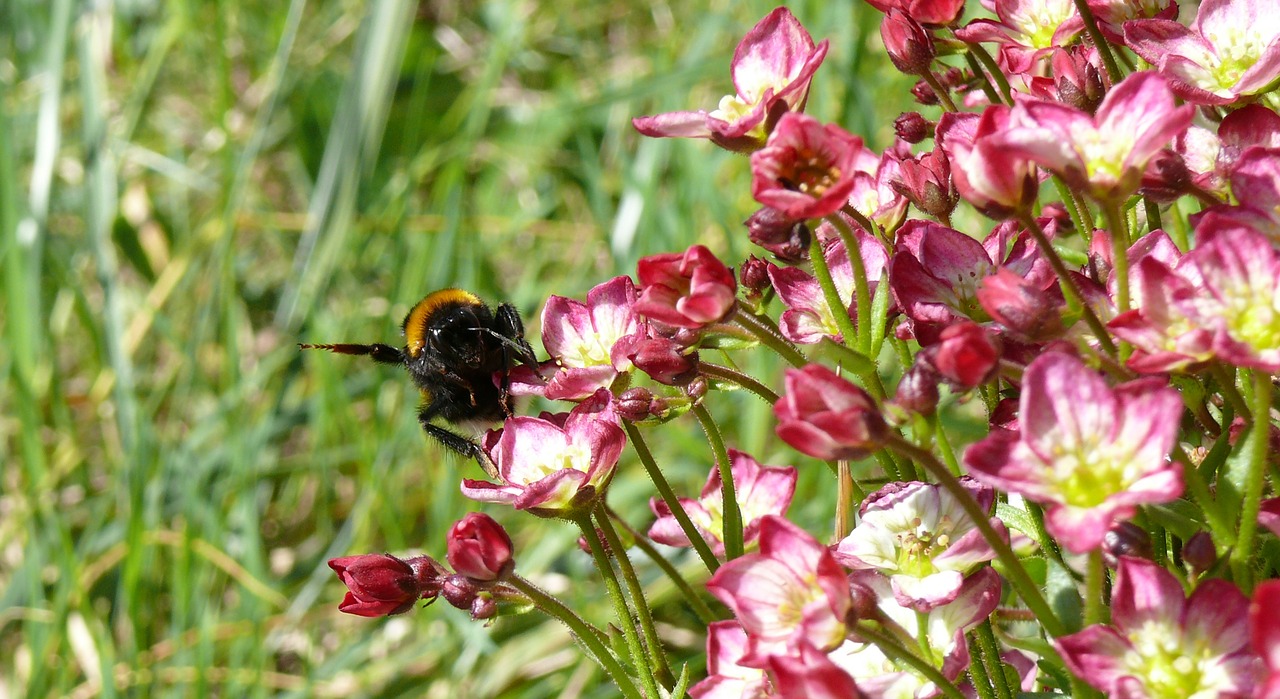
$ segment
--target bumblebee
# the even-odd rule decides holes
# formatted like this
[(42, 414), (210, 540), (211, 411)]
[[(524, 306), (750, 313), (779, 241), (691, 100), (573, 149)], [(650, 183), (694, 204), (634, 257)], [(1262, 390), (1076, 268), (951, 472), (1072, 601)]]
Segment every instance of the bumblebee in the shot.
[(423, 395), (417, 418), (425, 432), (447, 448), (466, 457), (475, 459), (487, 470), (493, 469), (484, 451), (473, 440), (434, 423), (438, 419), (457, 425), (479, 428), (512, 416), (512, 398), (509, 391), (509, 372), (517, 362), (537, 367), (536, 355), (524, 337), (523, 323), (515, 307), (504, 303), (493, 310), (474, 294), (458, 289), (443, 289), (429, 294), (414, 306), (401, 324), (406, 346), (399, 348), (384, 344), (299, 344), (299, 349), (321, 349), (343, 354), (366, 355), (377, 363), (403, 365)]

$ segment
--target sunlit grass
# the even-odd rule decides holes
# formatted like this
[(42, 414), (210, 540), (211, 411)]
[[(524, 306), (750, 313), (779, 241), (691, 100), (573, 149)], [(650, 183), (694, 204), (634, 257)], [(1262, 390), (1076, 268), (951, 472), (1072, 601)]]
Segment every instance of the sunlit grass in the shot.
[[(485, 628), (444, 607), (377, 622), (338, 615), (341, 590), (324, 561), (350, 552), (422, 550), (440, 556), (448, 525), (475, 505), (458, 495), (458, 474), (478, 475), (425, 440), (412, 416), (417, 398), (403, 375), (350, 357), (299, 355), (296, 341), (395, 341), (400, 317), (428, 290), (455, 285), (517, 304), (536, 333), (536, 314), (548, 294), (578, 295), (650, 254), (702, 242), (736, 260), (749, 252), (741, 222), (752, 210), (744, 160), (695, 142), (642, 141), (629, 126), (633, 115), (712, 104), (729, 89), (728, 60), (740, 35), (772, 7), (767, 3), (530, 3), (292, 2), (236, 3), (13, 0), (0, 6), (0, 248), (3, 255), (0, 444), (0, 692), (13, 696), (612, 696), (561, 628), (528, 614)], [(879, 17), (862, 5), (812, 2), (791, 5), (815, 36), (835, 45), (815, 85), (810, 111), (885, 145), (898, 108), (883, 96), (911, 84), (873, 55)], [(598, 590), (574, 583), (589, 576), (571, 527), (486, 508), (515, 531), (520, 569), (600, 620), (609, 619)], [(737, 444), (774, 463), (796, 457), (770, 441), (769, 408), (747, 396), (713, 397), (738, 405), (727, 425)], [(611, 499), (641, 527), (648, 524), (643, 477), (623, 472)], [(658, 609), (677, 648), (697, 622), (674, 601)], [(705, 454), (691, 428), (668, 430), (667, 453)], [(700, 486), (709, 463), (671, 462), (674, 478), (689, 491)], [(656, 599), (675, 600), (665, 580), (646, 567)]]

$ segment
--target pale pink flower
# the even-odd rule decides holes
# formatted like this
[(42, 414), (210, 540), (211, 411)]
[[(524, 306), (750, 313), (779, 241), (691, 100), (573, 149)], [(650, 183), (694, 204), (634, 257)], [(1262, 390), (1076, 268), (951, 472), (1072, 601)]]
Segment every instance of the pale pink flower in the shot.
[[(785, 515), (795, 490), (797, 472), (794, 466), (775, 467), (762, 465), (745, 452), (729, 449), (729, 455), (736, 496), (744, 528), (744, 541), (751, 542), (758, 538), (760, 522), (765, 515)], [(717, 555), (723, 555), (723, 494), (719, 468), (713, 466), (698, 500), (680, 498), (679, 502), (705, 540), (709, 541)], [(665, 502), (658, 498), (651, 498), (650, 507), (658, 518), (649, 530), (649, 537), (660, 543), (672, 546), (689, 546), (690, 542)]]
[(981, 116), (947, 112), (940, 120), (937, 129), (939, 145), (950, 160), (952, 175), (958, 195), (985, 215), (997, 219), (1007, 219), (1027, 210), (1040, 189), (1035, 166), (1027, 159), (1009, 153), (1002, 145), (1000, 137), (1009, 127), (1011, 109), (1002, 105), (994, 105), (986, 109)]
[(747, 634), (736, 621), (719, 621), (709, 625), (707, 635), (707, 678), (689, 688), (689, 696), (699, 699), (764, 699), (775, 695), (769, 691), (769, 681), (763, 669), (745, 666), (740, 663), (747, 651)]
[(1071, 672), (1112, 697), (1202, 699), (1228, 698), (1247, 699), (1260, 674), (1259, 659), (1248, 651), (1247, 599), (1232, 583), (1218, 579), (1202, 581), (1188, 599), (1176, 577), (1153, 562), (1125, 556), (1120, 561), (1111, 600), (1111, 625), (1093, 625), (1078, 633), (1059, 638), (1054, 642)]
[(812, 117), (801, 113), (789, 112), (780, 119), (764, 148), (751, 154), (752, 194), (759, 203), (776, 209), (792, 219), (820, 218), (835, 213), (846, 205), (854, 185), (855, 159), (863, 148), (862, 140), (833, 124), (824, 125)]
[(1100, 30), (1109, 42), (1124, 45), (1124, 24), (1129, 21), (1156, 18), (1164, 20), (1176, 20), (1178, 13), (1178, 5), (1172, 0), (1087, 0), (1087, 4), (1094, 15)]
[[(865, 216), (886, 232), (892, 232), (900, 226), (906, 214), (909, 201), (893, 184), (902, 179), (901, 166), (903, 161), (912, 157), (910, 145), (898, 139), (894, 145), (886, 149), (879, 156), (863, 145), (854, 161), (854, 184), (849, 196), (848, 205)], [(822, 232), (829, 224), (825, 222), (819, 228), (820, 238)]]
[(1280, 74), (1280, 16), (1273, 4), (1264, 0), (1203, 0), (1189, 28), (1171, 19), (1143, 19), (1123, 23), (1126, 44), (1169, 79), (1172, 89), (1181, 97), (1196, 104), (1225, 105), (1269, 89)]
[(1088, 369), (1076, 357), (1052, 351), (1034, 360), (1024, 372), (1017, 432), (996, 430), (966, 451), (964, 460), (974, 478), (1001, 490), (1019, 494), (1049, 506), (1045, 517), (1048, 529), (1070, 552), (1083, 553), (1097, 549), (1111, 523), (1131, 517), (1139, 504), (1171, 502), (1180, 496), (1183, 488), (1181, 467), (1166, 458), (1176, 438), (1183, 405), (1178, 393), (1158, 379), (1135, 380), (1110, 389), (1100, 375)]
[(578, 405), (569, 414), (547, 415), (537, 418), (520, 416), (508, 418), (501, 429), (486, 435), (485, 447), (497, 471), (500, 482), (463, 479), (462, 494), (477, 501), (501, 503), (544, 516), (566, 516), (589, 509), (602, 494), (612, 477), (626, 440), (607, 390), (601, 389), (591, 400)]
[(1255, 695), (1256, 699), (1280, 699), (1280, 580), (1270, 580), (1260, 584), (1255, 590), (1249, 608), (1249, 626), (1253, 650), (1260, 656), (1265, 667), (1264, 675)]
[(513, 377), (523, 384), (533, 384), (535, 391), (522, 386), (512, 386), (524, 390), (512, 392), (538, 392), (553, 400), (580, 400), (592, 395), (597, 389), (609, 386), (618, 375), (634, 368), (626, 352), (646, 335), (646, 329), (635, 309), (638, 294), (630, 277), (619, 276), (590, 290), (585, 303), (560, 296), (550, 297), (542, 313), (542, 343), (553, 360), (540, 370), (549, 380), (544, 387), (522, 372), (513, 372)]
[(738, 45), (731, 63), (731, 71), (736, 94), (723, 97), (716, 110), (676, 112), (633, 119), (633, 125), (642, 134), (655, 137), (707, 138), (724, 148), (741, 152), (749, 152), (762, 146), (781, 112), (803, 111), (812, 77), (829, 50), (826, 39), (815, 45), (810, 35), (788, 9), (779, 6), (752, 28)]
[[(810, 273), (795, 267), (781, 267), (769, 264), (768, 274), (775, 292), (786, 307), (780, 318), (779, 327), (784, 337), (798, 344), (816, 344), (826, 337), (839, 341), (842, 336), (833, 311), (827, 303), (818, 281)], [(854, 303), (855, 285), (852, 266), (846, 250), (841, 242), (833, 241), (824, 246), (824, 257), (846, 314), (856, 322), (856, 307)], [(868, 277), (869, 294), (873, 295), (888, 261), (884, 248), (868, 234), (857, 228), (855, 233)]]
[(1113, 201), (1127, 196), (1137, 189), (1148, 160), (1189, 126), (1193, 110), (1191, 105), (1177, 106), (1166, 81), (1153, 71), (1133, 73), (1109, 92), (1093, 116), (1065, 105), (1027, 99), (1021, 100), (1013, 111), (1003, 142), (1013, 155), (1025, 157), (1062, 176), (1073, 186), (1084, 190), (1100, 201)]
[[(907, 482), (890, 483), (862, 502), (858, 525), (835, 548), (836, 559), (851, 569), (875, 569), (888, 576), (898, 605), (924, 611), (950, 603), (958, 596), (966, 575), (994, 557), (994, 553), (970, 517), (951, 494), (935, 484)], [(994, 503), (994, 491), (965, 478), (972, 495), (983, 509), (989, 510)], [(1004, 531), (1004, 525), (992, 517), (991, 522), (999, 531)]]
[(1083, 28), (1083, 23), (1072, 0), (995, 0), (994, 7), (998, 20), (977, 19), (956, 32), (957, 37), (966, 42), (992, 42), (1000, 45), (1000, 58), (1009, 72), (1021, 74), (1030, 72), (1035, 62), (1055, 48), (1066, 46)]
[(791, 654), (770, 656), (768, 663), (778, 687), (778, 695), (784, 699), (865, 699), (867, 696), (848, 673), (832, 660), (831, 656), (808, 643), (802, 643)]
[(769, 515), (760, 524), (760, 551), (742, 556), (721, 566), (707, 584), (708, 590), (731, 609), (748, 635), (748, 648), (743, 663), (762, 668), (770, 655), (792, 653), (803, 641), (825, 651), (843, 643), (852, 606), (852, 596), (846, 575), (828, 549), (803, 530), (783, 518)]

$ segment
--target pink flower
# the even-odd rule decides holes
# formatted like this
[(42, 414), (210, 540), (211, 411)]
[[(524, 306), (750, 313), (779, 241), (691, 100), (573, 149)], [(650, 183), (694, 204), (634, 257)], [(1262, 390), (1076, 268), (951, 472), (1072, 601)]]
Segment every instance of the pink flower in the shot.
[[(769, 264), (768, 273), (774, 289), (786, 308), (780, 319), (779, 326), (784, 337), (798, 344), (815, 344), (828, 337), (840, 341), (841, 335), (834, 311), (829, 306), (818, 282), (811, 274), (799, 268), (778, 266)], [(824, 247), (824, 257), (846, 315), (856, 322), (856, 307), (854, 303), (855, 284), (851, 262), (842, 243), (834, 241)], [(882, 246), (869, 235), (859, 230), (855, 231), (868, 277), (869, 293), (873, 294), (887, 263), (887, 256)]]
[(943, 329), (937, 343), (924, 349), (920, 354), (941, 377), (960, 390), (968, 390), (987, 382), (995, 374), (1000, 358), (1000, 344), (997, 336), (992, 332), (970, 321), (962, 321)]
[(845, 573), (828, 550), (804, 531), (783, 518), (770, 515), (763, 518), (760, 527), (760, 548), (758, 552), (744, 555), (721, 566), (707, 584), (708, 591), (732, 609), (748, 636), (748, 649), (743, 662), (753, 667), (762, 667), (768, 656), (791, 651), (804, 641), (822, 650), (830, 650), (843, 642), (847, 628), (846, 622), (852, 607), (852, 597)]
[(1170, 502), (1180, 496), (1183, 488), (1181, 466), (1166, 459), (1176, 437), (1183, 404), (1177, 392), (1156, 379), (1137, 380), (1110, 389), (1101, 376), (1091, 371), (1073, 356), (1051, 351), (1029, 364), (1023, 376), (1018, 432), (996, 430), (967, 450), (964, 460), (974, 478), (993, 487), (1048, 504), (1047, 529), (1072, 552), (1085, 553), (1098, 547), (1111, 523), (1132, 516), (1138, 504)]
[(1280, 699), (1280, 580), (1270, 580), (1259, 585), (1255, 590), (1248, 610), (1250, 635), (1254, 652), (1261, 656), (1265, 669), (1265, 675), (1255, 695), (1256, 699)]
[(933, 39), (920, 23), (899, 9), (894, 8), (889, 10), (882, 21), (880, 30), (882, 41), (891, 61), (899, 71), (912, 75), (920, 75), (929, 70), (936, 53)]
[(1028, 208), (1038, 194), (1039, 184), (1034, 165), (1025, 158), (1013, 155), (1004, 148), (1000, 137), (1009, 127), (1011, 109), (1002, 105), (987, 107), (980, 117), (972, 114), (947, 113), (940, 119), (937, 130), (939, 145), (950, 160), (952, 176), (959, 196), (989, 217), (997, 219), (1009, 218)]
[(707, 638), (707, 678), (689, 689), (689, 696), (699, 699), (764, 699), (772, 695), (764, 670), (740, 664), (747, 651), (748, 640), (746, 633), (738, 623), (733, 621), (720, 621), (709, 624)]
[(872, 398), (862, 389), (821, 365), (811, 364), (801, 369), (788, 369), (785, 378), (786, 391), (774, 406), (774, 413), (778, 420), (777, 433), (782, 440), (804, 454), (825, 460), (859, 459), (880, 448), (888, 434), (888, 428)]
[(940, 149), (924, 153), (917, 158), (908, 158), (900, 161), (900, 176), (891, 182), (896, 191), (905, 196), (921, 211), (931, 216), (942, 218), (950, 216), (958, 201), (956, 190), (952, 183), (952, 174), (947, 156)]
[(1055, 48), (1065, 47), (1083, 28), (1083, 22), (1077, 12), (1072, 0), (996, 0), (993, 4), (998, 20), (976, 19), (956, 32), (956, 36), (966, 42), (993, 42), (1001, 45), (999, 57), (1009, 73), (1021, 74), (1030, 72), (1037, 60)]
[(489, 516), (482, 513), (470, 513), (453, 525), (447, 539), (447, 560), (457, 573), (477, 581), (493, 581), (507, 576), (514, 567), (512, 556), (513, 544), (505, 529)]
[[(899, 605), (921, 611), (927, 611), (954, 601), (959, 594), (966, 576), (994, 557), (994, 553), (974, 524), (954, 497), (937, 485), (917, 482), (891, 483), (867, 498), (861, 507), (859, 524), (834, 548), (837, 560), (851, 569), (876, 569), (889, 577), (894, 597)], [(985, 510), (994, 505), (994, 491), (965, 479), (972, 495)], [(1003, 525), (994, 518), (990, 521), (1000, 531), (1004, 531)]]
[(1164, 79), (1151, 71), (1133, 73), (1109, 92), (1094, 116), (1060, 104), (1028, 100), (1021, 101), (1013, 111), (1003, 142), (1011, 155), (1025, 157), (1062, 176), (1073, 186), (1085, 190), (1098, 200), (1111, 201), (1125, 197), (1136, 190), (1148, 160), (1189, 126), (1193, 111), (1190, 105), (1176, 106), (1173, 95)]
[(586, 303), (558, 296), (550, 296), (542, 315), (542, 339), (547, 352), (555, 363), (548, 384), (541, 389), (546, 398), (554, 400), (580, 400), (592, 395), (599, 388), (609, 386), (617, 375), (631, 370), (632, 364), (625, 354), (629, 344), (644, 337), (645, 331), (635, 309), (636, 291), (630, 277), (620, 276), (595, 287), (588, 293)]
[(1117, 336), (1133, 343), (1137, 349), (1129, 363), (1137, 370), (1151, 372), (1170, 371), (1215, 357), (1239, 366), (1280, 371), (1280, 254), (1263, 234), (1214, 213), (1205, 216), (1197, 227), (1198, 247), (1171, 265), (1153, 256), (1142, 260), (1135, 267), (1135, 287), (1141, 289), (1140, 307), (1114, 319), (1109, 326)]
[[(907, 211), (909, 201), (894, 184), (903, 180), (902, 163), (912, 157), (909, 144), (899, 140), (891, 147), (886, 149), (878, 156), (864, 145), (855, 159), (854, 185), (849, 197), (849, 206), (865, 216), (886, 232), (895, 231), (902, 223)], [(860, 230), (859, 224), (851, 223), (854, 228)], [(824, 223), (820, 229), (830, 224)]]
[(1093, 625), (1076, 634), (1060, 637), (1055, 643), (1069, 669), (1092, 686), (1115, 697), (1249, 697), (1259, 673), (1259, 660), (1248, 651), (1247, 598), (1231, 583), (1217, 578), (1201, 582), (1189, 598), (1185, 598), (1182, 586), (1172, 574), (1150, 561), (1125, 556), (1120, 562), (1111, 599), (1112, 625)]
[(643, 135), (655, 137), (707, 138), (730, 151), (749, 152), (761, 147), (781, 112), (802, 111), (806, 102), (811, 78), (827, 54), (828, 42), (824, 40), (816, 45), (808, 33), (787, 8), (779, 7), (766, 16), (749, 31), (737, 47), (731, 65), (736, 94), (724, 97), (714, 111), (676, 112), (633, 119), (633, 125)]
[(835, 213), (846, 205), (854, 184), (854, 160), (863, 146), (861, 139), (846, 132), (836, 125), (826, 125), (804, 114), (789, 112), (781, 118), (765, 147), (751, 155), (752, 193), (757, 202), (776, 209), (792, 219), (818, 218)]
[(433, 599), (440, 593), (442, 576), (447, 572), (438, 562), (423, 556), (403, 560), (389, 554), (367, 554), (330, 559), (327, 563), (349, 589), (338, 609), (343, 612), (364, 617), (388, 616), (409, 611), (418, 599)]
[(697, 329), (724, 319), (735, 308), (736, 282), (732, 273), (719, 259), (703, 246), (695, 245), (682, 254), (672, 253), (645, 257), (639, 261), (637, 271), (641, 294), (635, 308), (637, 312), (653, 320), (675, 327)]
[(995, 274), (985, 278), (976, 291), (976, 297), (982, 309), (1012, 337), (1026, 343), (1041, 344), (1061, 337), (1065, 331), (1062, 317), (1065, 305), (1061, 294), (1043, 290), (1007, 269), (1000, 269)]
[(1171, 19), (1141, 19), (1124, 23), (1124, 33), (1127, 45), (1168, 78), (1174, 91), (1181, 97), (1196, 104), (1221, 105), (1234, 103), (1242, 97), (1257, 94), (1268, 89), (1280, 74), (1280, 19), (1271, 3), (1254, 0), (1204, 0), (1189, 28)]
[(830, 656), (807, 643), (801, 643), (794, 653), (783, 655), (774, 655), (769, 658), (769, 666), (776, 680), (779, 696), (785, 699), (865, 699), (868, 695), (863, 693), (849, 673), (833, 661)]
[[(761, 519), (767, 515), (784, 515), (791, 501), (796, 486), (797, 472), (794, 466), (777, 467), (763, 466), (745, 452), (729, 449), (729, 455), (737, 500), (744, 526), (744, 540), (748, 542), (757, 539)], [(723, 555), (723, 495), (719, 469), (713, 466), (698, 500), (682, 498), (678, 501), (706, 540), (710, 542), (716, 555)], [(649, 530), (649, 537), (660, 543), (672, 546), (689, 546), (690, 542), (663, 500), (652, 497), (650, 507), (658, 518)]]
[(1175, 20), (1178, 14), (1178, 5), (1171, 0), (1087, 0), (1088, 6), (1094, 14), (1100, 29), (1109, 42), (1124, 45), (1124, 24), (1129, 21), (1156, 18), (1164, 20)]
[(463, 494), (477, 501), (502, 503), (543, 516), (567, 516), (590, 507), (602, 493), (612, 477), (625, 442), (625, 435), (618, 425), (609, 393), (602, 388), (592, 399), (577, 406), (569, 413), (536, 418), (519, 416), (507, 419), (501, 429), (486, 436), (485, 445), (501, 479), (499, 483), (466, 479), (462, 483)]

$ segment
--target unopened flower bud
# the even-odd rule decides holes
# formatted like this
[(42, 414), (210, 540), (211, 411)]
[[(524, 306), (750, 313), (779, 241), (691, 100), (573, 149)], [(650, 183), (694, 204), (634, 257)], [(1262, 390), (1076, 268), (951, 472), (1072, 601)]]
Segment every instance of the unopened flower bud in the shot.
[(1112, 569), (1117, 569), (1121, 557), (1126, 556), (1151, 560), (1153, 554), (1150, 536), (1147, 531), (1128, 521), (1124, 521), (1113, 525), (1104, 536), (1101, 550), (1105, 564)]
[(949, 216), (958, 202), (958, 196), (951, 180), (950, 166), (946, 156), (939, 148), (915, 158), (906, 158), (901, 161), (898, 177), (891, 179), (890, 184), (897, 193), (908, 198), (918, 209), (933, 217), (943, 219)]
[(892, 400), (892, 406), (913, 414), (928, 416), (932, 415), (936, 409), (939, 399), (938, 385), (940, 378), (931, 367), (917, 362), (905, 374), (899, 383), (896, 394)]
[(774, 405), (774, 412), (779, 421), (776, 430), (782, 440), (802, 453), (824, 460), (859, 459), (880, 448), (889, 435), (889, 429), (874, 400), (862, 389), (822, 365), (812, 364), (800, 369), (788, 369), (784, 379), (786, 391)]
[(938, 96), (932, 87), (925, 80), (920, 80), (915, 83), (910, 91), (917, 103), (926, 106), (937, 106), (940, 102)]
[(1211, 536), (1207, 531), (1200, 531), (1193, 535), (1185, 542), (1181, 551), (1182, 558), (1192, 571), (1198, 574), (1207, 571), (1217, 563), (1217, 552)]
[(757, 297), (771, 286), (771, 281), (768, 275), (768, 263), (755, 255), (750, 255), (743, 263), (739, 274), (742, 286), (748, 290), (752, 295)]
[(921, 75), (928, 70), (937, 53), (932, 38), (921, 24), (902, 11), (894, 8), (886, 14), (881, 26), (881, 37), (891, 61), (900, 72), (912, 75)]
[(649, 389), (642, 387), (633, 387), (623, 392), (618, 398), (615, 407), (619, 416), (630, 421), (638, 421), (646, 419), (650, 416), (651, 407), (654, 400), (654, 395)]
[(805, 222), (792, 219), (780, 211), (771, 207), (765, 206), (755, 212), (743, 223), (747, 227), (750, 240), (773, 254), (782, 261), (794, 264), (807, 259), (811, 238), (811, 233)]
[(695, 400), (697, 400), (705, 396), (709, 389), (708, 381), (703, 377), (700, 376), (689, 382), (685, 388), (686, 395)]
[(490, 594), (480, 594), (473, 600), (470, 610), (472, 620), (485, 620), (493, 618), (497, 614), (498, 608), (496, 601)]
[(683, 385), (697, 375), (698, 354), (696, 352), (686, 353), (681, 345), (672, 340), (651, 337), (638, 340), (625, 351), (626, 356), (640, 369), (656, 381), (669, 385)]
[(483, 589), (465, 575), (450, 575), (444, 579), (440, 594), (448, 603), (456, 608), (466, 611), (470, 611), (473, 604)]
[(917, 144), (932, 136), (935, 125), (926, 119), (917, 111), (901, 113), (894, 123), (895, 134), (904, 141), (911, 144)]
[(1062, 319), (1062, 304), (1058, 298), (1034, 287), (1020, 276), (1006, 269), (1001, 269), (994, 275), (985, 277), (975, 294), (983, 310), (1017, 339), (1034, 344), (1043, 343), (1061, 336), (1065, 331)]
[(389, 554), (368, 554), (331, 559), (328, 563), (349, 590), (339, 606), (339, 611), (360, 616), (373, 617), (403, 613), (411, 609), (416, 601), (423, 598), (433, 599), (440, 591), (441, 577), (445, 570), (438, 562), (424, 556), (403, 560)]
[(447, 539), (447, 560), (456, 572), (477, 581), (494, 581), (509, 575), (514, 566), (512, 558), (513, 543), (504, 528), (484, 513), (470, 513), (453, 525)]
[(1148, 163), (1141, 180), (1141, 190), (1143, 194), (1150, 196), (1159, 201), (1172, 201), (1188, 192), (1192, 184), (1192, 178), (1183, 156), (1167, 148), (1158, 152)]
[(925, 358), (941, 377), (958, 388), (968, 390), (987, 382), (995, 374), (1000, 358), (1000, 349), (998, 338), (989, 331), (970, 321), (963, 321), (946, 327), (940, 334), (939, 342), (926, 349)]
[(950, 67), (941, 74), (941, 81), (943, 85), (954, 88), (965, 85), (969, 79), (965, 72), (958, 68), (954, 67)]

